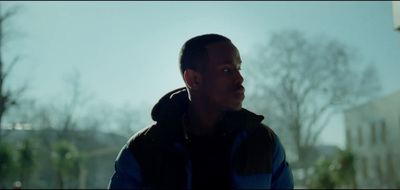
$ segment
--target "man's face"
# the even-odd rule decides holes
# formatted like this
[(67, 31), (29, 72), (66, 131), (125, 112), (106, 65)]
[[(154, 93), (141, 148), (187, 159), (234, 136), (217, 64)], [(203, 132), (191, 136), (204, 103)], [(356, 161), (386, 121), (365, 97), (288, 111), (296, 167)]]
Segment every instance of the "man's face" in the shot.
[(242, 86), (243, 78), (240, 73), (241, 61), (240, 55), (238, 50), (230, 41), (221, 41), (223, 42), (212, 43), (207, 46), (208, 58), (209, 58), (202, 73), (203, 77), (203, 84), (201, 90), (208, 103), (212, 106), (223, 111), (230, 110), (236, 111), (242, 109), (242, 102), (244, 99), (244, 87)]

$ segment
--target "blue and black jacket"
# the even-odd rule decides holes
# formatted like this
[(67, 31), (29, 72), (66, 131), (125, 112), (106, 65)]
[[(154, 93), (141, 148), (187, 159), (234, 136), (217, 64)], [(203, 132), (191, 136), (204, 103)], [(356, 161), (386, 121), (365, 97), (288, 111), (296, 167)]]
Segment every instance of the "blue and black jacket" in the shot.
[[(182, 116), (186, 111), (187, 105), (189, 101), (187, 93), (185, 88), (180, 88), (165, 95), (154, 107), (152, 111), (152, 118), (156, 123), (143, 129), (134, 135), (121, 150), (116, 159), (115, 164), (115, 172), (110, 181), (108, 189), (144, 189), (167, 188), (188, 189), (192, 189), (192, 172), (191, 161), (186, 150), (183, 142), (186, 136), (182, 126)], [(232, 142), (229, 145), (230, 153), (229, 166), (231, 187), (234, 189), (293, 189), (293, 177), (289, 166), (286, 161), (284, 149), (275, 133), (268, 127), (262, 124), (263, 116), (257, 115), (243, 108), (242, 110), (233, 112), (228, 112), (223, 122), (223, 126), (225, 126), (225, 132), (222, 138)]]

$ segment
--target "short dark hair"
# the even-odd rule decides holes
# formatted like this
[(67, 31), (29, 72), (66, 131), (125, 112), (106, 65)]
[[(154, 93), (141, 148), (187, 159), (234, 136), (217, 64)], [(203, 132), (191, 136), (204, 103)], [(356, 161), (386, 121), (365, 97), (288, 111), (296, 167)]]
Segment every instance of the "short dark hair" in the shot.
[(208, 58), (206, 46), (212, 43), (223, 41), (231, 41), (230, 39), (224, 36), (217, 34), (206, 34), (198, 36), (192, 38), (185, 42), (181, 49), (179, 59), (180, 70), (183, 77), (183, 75), (186, 69), (200, 70), (200, 63), (203, 63), (208, 60)]

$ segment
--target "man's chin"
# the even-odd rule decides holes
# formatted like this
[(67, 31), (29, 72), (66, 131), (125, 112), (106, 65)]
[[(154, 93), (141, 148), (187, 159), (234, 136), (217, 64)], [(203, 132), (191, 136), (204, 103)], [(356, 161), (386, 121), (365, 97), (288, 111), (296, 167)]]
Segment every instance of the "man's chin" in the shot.
[(240, 111), (242, 108), (242, 103), (240, 103), (240, 104), (232, 106), (230, 110), (231, 111)]
[(231, 101), (231, 102), (220, 107), (221, 109), (221, 111), (238, 111), (242, 110), (242, 101), (234, 100), (236, 101)]

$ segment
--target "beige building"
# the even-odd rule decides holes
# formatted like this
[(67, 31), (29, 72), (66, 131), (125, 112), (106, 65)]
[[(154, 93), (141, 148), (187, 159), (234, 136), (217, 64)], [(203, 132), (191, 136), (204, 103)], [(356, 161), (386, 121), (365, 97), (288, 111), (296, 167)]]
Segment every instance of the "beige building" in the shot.
[(392, 7), (393, 17), (394, 29), (400, 31), (400, 1), (392, 1)]
[(398, 31), (399, 31), (399, 41), (400, 39), (400, 1), (392, 1), (392, 5), (393, 19), (394, 29)]
[(355, 153), (355, 166), (357, 183), (359, 188), (400, 188), (400, 92), (384, 97), (375, 100), (355, 108), (350, 109), (344, 112), (346, 135), (346, 146)]

